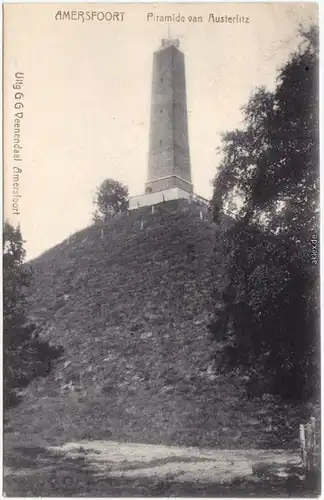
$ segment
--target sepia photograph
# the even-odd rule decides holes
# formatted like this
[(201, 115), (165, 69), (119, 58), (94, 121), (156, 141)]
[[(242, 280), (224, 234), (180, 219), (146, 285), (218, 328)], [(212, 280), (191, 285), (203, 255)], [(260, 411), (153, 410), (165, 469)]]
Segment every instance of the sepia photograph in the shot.
[(317, 498), (321, 493), (321, 440), (319, 202), (319, 24), (317, 3), (5, 3), (3, 7), (3, 122), (4, 140), (3, 306), (3, 497), (275, 497)]

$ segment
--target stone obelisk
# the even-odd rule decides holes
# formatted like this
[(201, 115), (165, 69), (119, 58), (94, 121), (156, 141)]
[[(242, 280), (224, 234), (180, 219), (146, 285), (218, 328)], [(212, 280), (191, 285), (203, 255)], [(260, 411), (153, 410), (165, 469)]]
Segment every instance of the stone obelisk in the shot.
[(179, 40), (168, 38), (162, 40), (161, 47), (153, 54), (153, 65), (152, 84), (150, 126), (147, 181), (145, 185), (145, 193), (155, 193), (176, 187), (188, 193), (192, 193), (193, 187), (191, 180), (190, 154), (189, 147), (186, 87), (184, 54), (179, 49)]

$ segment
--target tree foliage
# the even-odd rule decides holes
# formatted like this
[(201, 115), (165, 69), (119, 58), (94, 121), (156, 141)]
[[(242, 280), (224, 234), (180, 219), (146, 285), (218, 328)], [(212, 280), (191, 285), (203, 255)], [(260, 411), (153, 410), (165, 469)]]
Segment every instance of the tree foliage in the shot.
[(319, 346), (318, 331), (319, 303), (318, 265), (319, 215), (319, 159), (318, 32), (313, 26), (309, 31), (302, 33), (302, 42), (279, 72), (274, 93), (258, 87), (243, 110), (244, 128), (223, 134), (221, 147), (222, 159), (219, 172), (215, 179), (212, 204), (215, 221), (219, 220), (220, 213), (227, 210), (235, 215), (235, 224), (223, 235), (225, 256), (224, 271), (226, 282), (223, 289), (218, 291), (217, 299), (220, 303), (211, 329), (216, 338), (225, 338), (227, 363), (252, 369), (265, 388), (288, 398), (310, 396), (315, 391)]
[(95, 209), (93, 216), (94, 222), (107, 220), (114, 215), (118, 215), (127, 211), (128, 207), (128, 188), (121, 183), (113, 179), (105, 179), (97, 189), (94, 201)]
[(30, 381), (39, 376), (47, 375), (51, 370), (53, 361), (60, 356), (63, 350), (61, 347), (51, 346), (47, 341), (41, 340), (35, 324), (28, 324), (27, 317), (27, 306), (26, 295), (32, 274), (24, 266), (25, 252), (20, 227), (14, 228), (8, 221), (4, 225), (3, 250), (3, 298), (3, 365), (4, 409), (17, 402), (17, 392), (28, 385)]

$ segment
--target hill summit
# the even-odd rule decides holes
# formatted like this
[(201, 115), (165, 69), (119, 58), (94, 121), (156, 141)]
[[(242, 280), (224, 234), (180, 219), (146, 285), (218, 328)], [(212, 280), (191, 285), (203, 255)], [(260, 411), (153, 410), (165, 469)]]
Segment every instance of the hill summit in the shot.
[[(199, 206), (183, 200), (176, 200), (155, 206), (154, 214), (149, 206), (112, 219), (104, 225), (94, 225), (79, 232), (30, 262), (34, 275), (29, 300), (31, 319), (40, 326), (42, 336), (64, 347), (65, 351), (52, 374), (31, 384), (20, 407), (12, 410), (11, 423), (28, 440), (36, 436), (48, 443), (85, 439), (115, 439), (123, 441), (221, 447), (282, 447), (292, 436), (288, 428), (287, 409), (277, 404), (276, 429), (271, 427), (266, 402), (254, 403), (246, 399), (242, 383), (237, 376), (215, 374), (213, 351), (207, 328), (213, 310), (212, 289), (221, 278), (221, 270), (215, 267), (215, 253), (222, 251), (218, 247), (221, 228), (212, 222)], [(225, 225), (230, 223), (230, 219), (223, 219)]]

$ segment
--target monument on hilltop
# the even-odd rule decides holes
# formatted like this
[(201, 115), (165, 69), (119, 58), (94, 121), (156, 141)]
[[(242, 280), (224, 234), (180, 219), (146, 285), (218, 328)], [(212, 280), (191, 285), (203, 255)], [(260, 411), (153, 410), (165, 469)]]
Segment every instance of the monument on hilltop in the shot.
[(145, 206), (150, 206), (166, 201), (177, 199), (186, 199), (190, 201), (194, 198), (207, 203), (204, 199), (193, 194), (193, 186), (191, 176), (190, 153), (188, 131), (188, 120), (184, 55), (179, 49), (179, 39), (169, 38), (163, 39), (160, 48), (154, 53), (153, 60), (152, 87), (147, 180), (145, 184), (145, 194), (131, 197), (129, 201), (129, 209), (133, 210)]

